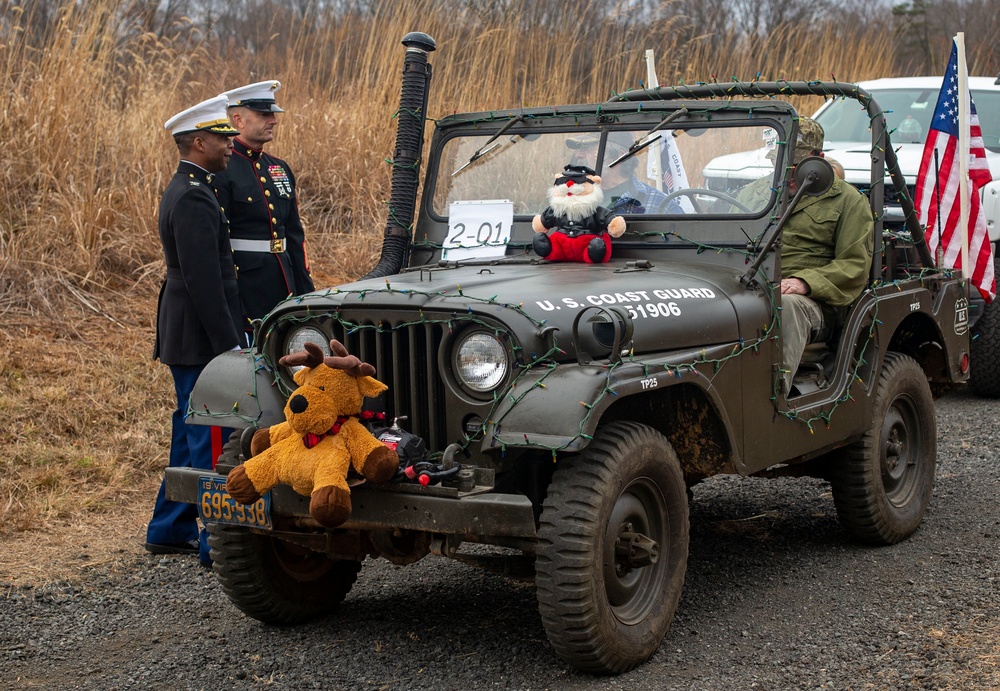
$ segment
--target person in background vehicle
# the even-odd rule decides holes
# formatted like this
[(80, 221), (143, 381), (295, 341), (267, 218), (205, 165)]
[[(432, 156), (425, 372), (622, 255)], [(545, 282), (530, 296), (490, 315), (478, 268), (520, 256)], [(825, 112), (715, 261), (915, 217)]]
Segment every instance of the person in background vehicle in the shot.
[(924, 139), (923, 129), (919, 122), (910, 114), (908, 114), (898, 126), (893, 134), (893, 141), (898, 142), (922, 143)]
[(230, 223), (230, 240), (237, 269), (240, 294), (249, 331), (249, 321), (262, 318), (281, 301), (291, 296), (309, 292), (314, 289), (305, 248), (305, 237), (298, 211), (295, 178), (287, 163), (263, 151), (265, 145), (273, 139), (278, 113), (285, 112), (276, 104), (275, 93), (281, 86), (279, 81), (269, 80), (244, 86), (225, 92), (230, 119), (240, 135), (234, 141), (234, 155), (226, 172), (216, 178), (215, 187), (221, 205)]
[(827, 162), (830, 164), (833, 170), (836, 177), (841, 180), (845, 179), (845, 171), (842, 164), (838, 161), (834, 159), (826, 157)]
[[(633, 141), (631, 133), (626, 132), (613, 132), (608, 135), (601, 175), (606, 207), (615, 214), (684, 214), (678, 199), (668, 199), (665, 193), (639, 180), (636, 174), (640, 160), (634, 156), (613, 167), (608, 166), (628, 150)], [(594, 168), (596, 164), (601, 134), (594, 132), (568, 138), (565, 145), (574, 151), (570, 164)]]
[[(818, 337), (825, 328), (837, 328), (845, 310), (860, 294), (867, 282), (873, 251), (873, 219), (867, 198), (836, 175), (832, 187), (824, 194), (817, 196), (802, 196), (783, 230), (781, 252), (781, 326), (784, 390), (793, 394), (792, 381), (806, 345)], [(812, 119), (803, 117), (799, 122), (798, 138), (791, 154), (791, 165), (809, 156), (823, 156), (824, 132), (822, 126)], [(760, 206), (752, 201), (771, 194), (771, 177), (765, 177), (746, 186), (740, 193), (739, 199), (752, 208)], [(795, 184), (792, 178), (790, 191), (794, 194)]]
[[(227, 118), (225, 97), (217, 96), (173, 116), (163, 125), (172, 134), (182, 160), (164, 192), (159, 209), (159, 234), (165, 256), (166, 276), (158, 301), (154, 357), (170, 367), (178, 405), (173, 414), (169, 467), (213, 468), (213, 443), (221, 450), (221, 440), (211, 438), (223, 429), (185, 424), (191, 391), (204, 366), (218, 354), (246, 345), (235, 271), (229, 240), (227, 223), (211, 185), (213, 176), (226, 168), (232, 149), (231, 135), (238, 134)], [(145, 549), (154, 554), (199, 553), (202, 564), (211, 565), (205, 530), (199, 533), (195, 505), (166, 500), (165, 485), (161, 483), (147, 531)]]

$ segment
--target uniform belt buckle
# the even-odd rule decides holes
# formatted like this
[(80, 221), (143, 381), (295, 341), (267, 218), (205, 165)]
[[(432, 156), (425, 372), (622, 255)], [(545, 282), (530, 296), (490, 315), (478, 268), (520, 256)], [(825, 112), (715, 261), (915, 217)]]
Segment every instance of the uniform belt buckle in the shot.
[(283, 253), (285, 250), (285, 238), (272, 238), (270, 242), (270, 253)]

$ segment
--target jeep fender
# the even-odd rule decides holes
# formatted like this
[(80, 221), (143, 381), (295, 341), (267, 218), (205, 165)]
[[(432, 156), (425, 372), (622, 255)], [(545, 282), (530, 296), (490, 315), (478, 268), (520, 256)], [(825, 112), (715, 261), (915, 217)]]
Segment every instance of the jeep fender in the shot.
[(226, 352), (215, 357), (203, 370), (193, 388), (187, 420), (188, 424), (237, 428), (255, 427), (260, 428), (271, 426), (284, 420), (285, 399), (275, 384), (274, 372), (266, 364), (261, 355), (246, 350)]
[[(654, 373), (642, 365), (625, 362), (609, 371), (607, 367), (564, 364), (551, 369), (536, 369), (523, 374), (499, 403), (487, 425), (482, 447), (484, 451), (504, 447), (532, 447), (543, 446), (557, 451), (578, 452), (586, 447), (607, 409), (624, 397), (649, 392), (650, 387), (664, 390), (677, 383), (693, 384), (703, 391), (718, 415), (727, 436), (728, 448), (734, 451), (740, 447), (733, 436), (733, 427), (716, 389), (705, 375), (693, 367), (670, 371), (658, 368)], [(684, 354), (676, 360), (689, 364), (695, 357)], [(723, 346), (719, 352), (731, 352), (732, 346)]]

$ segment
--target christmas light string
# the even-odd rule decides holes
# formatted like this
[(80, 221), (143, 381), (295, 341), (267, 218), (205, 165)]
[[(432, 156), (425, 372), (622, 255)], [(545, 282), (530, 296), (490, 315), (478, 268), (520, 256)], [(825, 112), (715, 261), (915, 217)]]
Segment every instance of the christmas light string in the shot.
[[(365, 329), (385, 333), (419, 325), (436, 324), (450, 331), (472, 324), (491, 333), (513, 350), (516, 372), (507, 386), (495, 392), (485, 422), (495, 428), (536, 388), (547, 388), (546, 381), (559, 365), (559, 358), (567, 353), (559, 345), (555, 333), (551, 334), (551, 344), (547, 352), (524, 354), (522, 347), (512, 341), (509, 330), (475, 313), (470, 306), (466, 311), (453, 310), (450, 316), (433, 318), (418, 309), (419, 318), (389, 326), (382, 319), (364, 323), (345, 318), (340, 312), (352, 312), (358, 308), (340, 306), (331, 309), (309, 310), (302, 314), (282, 316), (272, 324), (269, 334), (279, 327), (286, 328), (289, 322), (296, 324), (332, 320), (349, 335)], [(631, 351), (619, 361), (593, 364), (604, 370), (605, 384), (592, 400), (579, 402), (586, 412), (580, 417), (577, 434), (564, 444), (550, 445), (528, 438), (516, 446), (545, 450), (555, 456), (580, 438), (591, 439), (585, 431), (595, 410), (603, 410), (604, 398), (619, 396), (612, 380), (621, 367), (639, 366), (646, 377), (661, 372), (681, 380), (686, 375), (702, 376), (710, 380), (731, 360), (748, 352), (755, 356), (759, 355), (761, 345), (768, 340), (777, 340), (781, 325), (781, 308), (775, 305), (776, 284), (767, 284), (772, 317), (769, 323), (764, 325), (758, 337), (703, 349), (699, 356), (685, 363), (668, 364), (637, 356)], [(877, 283), (865, 293), (872, 303), (870, 320), (864, 340), (858, 344), (846, 386), (837, 398), (813, 414), (805, 415), (794, 406), (786, 408), (781, 407), (780, 388), (784, 372), (776, 368), (770, 399), (777, 415), (805, 424), (813, 433), (813, 425), (819, 421), (829, 427), (833, 415), (840, 405), (854, 400), (850, 390), (855, 383), (865, 385), (861, 372), (869, 364), (868, 353), (879, 324), (877, 295), (893, 287), (900, 290), (900, 282), (944, 273), (925, 269), (918, 274), (899, 281)], [(533, 317), (524, 311), (523, 304), (506, 303), (490, 297), (472, 295), (458, 287), (451, 291), (419, 291), (393, 288), (388, 281), (385, 288), (348, 290), (333, 288), (313, 294), (323, 296), (356, 296), (360, 302), (374, 294), (418, 295), (425, 298), (459, 296), (475, 305), (497, 307), (514, 312), (538, 328), (544, 328), (547, 322)], [(264, 355), (254, 352), (253, 382), (248, 382), (247, 396), (257, 399), (257, 374), (262, 368), (272, 373), (277, 366)], [(210, 417), (236, 416), (251, 425), (256, 423), (256, 418), (239, 410), (235, 402), (231, 410), (219, 411), (189, 409), (189, 414)], [(482, 440), (486, 425), (481, 430), (464, 436), (460, 443), (463, 449)], [(278, 376), (275, 383), (286, 397), (291, 391)], [(500, 442), (501, 453), (505, 453), (511, 442)], [(536, 377), (527, 387), (523, 383), (529, 375)], [(500, 412), (501, 404), (506, 405), (506, 411)]]
[[(449, 333), (470, 323), (489, 331), (510, 347), (515, 356), (515, 365), (519, 370), (501, 394), (499, 389), (495, 392), (487, 423), (495, 427), (535, 388), (546, 388), (545, 381), (559, 364), (557, 356), (566, 354), (559, 346), (555, 333), (550, 336), (552, 345), (547, 352), (525, 359), (520, 347), (511, 339), (509, 331), (475, 315), (471, 306), (462, 314), (455, 310), (450, 317), (430, 319), (420, 310), (418, 319), (386, 327), (381, 320), (376, 323), (360, 323), (341, 318), (341, 309), (352, 311), (353, 307), (317, 310), (309, 309), (304, 315), (283, 316), (271, 324), (271, 331), (289, 321), (301, 323), (327, 319), (337, 322), (348, 334), (370, 329), (382, 333), (417, 325), (436, 324), (447, 326)], [(679, 379), (686, 373), (710, 377), (699, 369), (711, 367), (713, 377), (732, 359), (749, 351), (758, 356), (760, 345), (769, 339), (778, 340), (781, 308), (775, 305), (774, 296), (777, 284), (767, 284), (772, 316), (759, 337), (748, 341), (742, 338), (732, 345), (718, 346), (710, 350), (726, 353), (719, 357), (709, 357), (707, 349), (702, 351), (701, 357), (686, 363), (671, 365), (640, 360), (630, 351), (627, 358), (600, 365), (606, 372), (606, 384), (593, 400), (579, 402), (587, 411), (580, 421), (578, 434), (568, 442), (557, 446), (541, 444), (526, 437), (523, 446), (548, 450), (554, 456), (580, 438), (592, 438), (584, 432), (593, 413), (606, 396), (618, 396), (612, 385), (612, 374), (622, 366), (641, 366), (646, 374), (660, 370)], [(779, 391), (784, 372), (777, 367), (773, 380), (771, 400), (777, 414), (802, 422), (813, 432), (813, 423), (821, 421), (829, 427), (833, 413), (843, 403), (854, 400), (850, 392), (855, 383), (865, 384), (859, 373), (868, 362), (865, 356), (880, 322), (877, 317), (878, 299), (873, 299), (873, 312), (865, 340), (854, 358), (850, 376), (844, 390), (829, 407), (809, 417), (802, 416), (795, 407), (781, 410)], [(310, 294), (321, 296), (356, 294), (362, 302), (368, 294), (378, 293), (414, 294), (426, 297), (449, 296), (449, 291), (430, 292), (393, 289), (387, 280), (385, 288), (352, 290), (334, 288)], [(659, 236), (665, 240), (671, 236), (696, 247), (699, 254), (705, 251), (744, 253), (746, 262), (757, 253), (727, 246), (717, 246), (698, 242), (671, 231), (637, 233), (638, 236)], [(512, 310), (540, 328), (547, 322), (532, 317), (523, 310), (523, 304), (515, 305), (464, 293), (459, 286), (457, 292), (463, 299), (479, 305), (490, 305)], [(879, 291), (888, 287), (917, 278), (922, 282), (931, 275), (951, 276), (951, 272), (926, 267), (913, 276), (904, 266), (904, 277), (895, 281), (877, 281), (865, 295), (877, 295)], [(234, 402), (233, 409), (226, 411), (195, 410), (189, 406), (188, 415), (213, 417), (236, 417), (253, 426), (259, 417), (249, 416), (238, 410), (238, 402)], [(735, 79), (735, 84), (725, 90), (725, 95), (774, 99), (775, 95), (754, 92), (753, 85), (761, 77), (759, 73), (749, 84)], [(254, 353), (253, 379), (245, 395), (257, 399), (257, 373), (263, 369), (273, 373), (277, 367), (265, 355)], [(464, 118), (452, 115), (434, 123), (475, 124), (511, 118), (510, 112), (497, 113), (490, 111), (486, 116)], [(526, 116), (525, 120), (600, 114), (602, 106), (596, 106), (592, 113), (561, 113), (553, 106), (551, 114)], [(662, 97), (666, 88), (680, 94), (685, 86), (682, 80), (680, 87), (662, 87), (646, 90), (651, 100)], [(463, 449), (482, 439), (485, 427), (472, 435), (466, 434), (461, 443)], [(713, 110), (733, 107), (728, 102), (692, 112), (710, 119)], [(442, 250), (442, 245), (427, 241), (426, 237), (412, 243), (416, 248)], [(520, 387), (523, 378), (540, 369), (545, 370), (529, 387)], [(280, 377), (275, 377), (275, 383), (286, 397), (291, 392)], [(510, 243), (509, 247), (528, 250), (530, 244)], [(497, 415), (501, 402), (509, 404), (507, 412)], [(891, 238), (902, 238), (902, 233), (886, 233)], [(412, 163), (404, 166), (415, 170), (420, 163)], [(390, 159), (384, 159), (393, 167), (401, 165)], [(875, 144), (871, 151), (885, 152)], [(501, 442), (501, 454), (509, 444)], [(753, 118), (753, 108), (747, 108), (749, 117)], [(772, 188), (772, 192), (779, 193), (784, 183), (778, 188)], [(868, 99), (862, 99), (862, 105), (867, 108)], [(643, 110), (641, 100), (635, 112)], [(419, 116), (418, 112), (408, 111), (410, 115)], [(289, 299), (298, 303), (302, 297)], [(791, 95), (790, 89), (782, 94)], [(697, 82), (698, 87), (706, 82)]]

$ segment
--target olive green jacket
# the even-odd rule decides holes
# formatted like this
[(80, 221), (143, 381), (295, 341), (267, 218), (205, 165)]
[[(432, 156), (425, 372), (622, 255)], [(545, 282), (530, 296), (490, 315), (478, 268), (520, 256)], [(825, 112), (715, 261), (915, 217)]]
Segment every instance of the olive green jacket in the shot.
[(782, 277), (797, 277), (809, 285), (811, 298), (835, 307), (847, 306), (857, 299), (867, 283), (873, 254), (873, 218), (867, 199), (851, 185), (837, 178), (830, 190), (817, 197), (803, 196), (785, 226), (782, 237), (781, 259)]
[[(802, 196), (783, 230), (781, 252), (782, 277), (798, 277), (809, 285), (811, 298), (834, 307), (847, 306), (857, 299), (867, 282), (873, 253), (873, 217), (866, 197), (843, 180), (835, 179), (832, 188), (821, 196)], [(738, 198), (752, 208), (761, 208), (771, 192), (769, 177), (753, 182), (742, 190)]]

